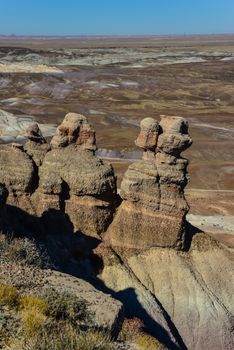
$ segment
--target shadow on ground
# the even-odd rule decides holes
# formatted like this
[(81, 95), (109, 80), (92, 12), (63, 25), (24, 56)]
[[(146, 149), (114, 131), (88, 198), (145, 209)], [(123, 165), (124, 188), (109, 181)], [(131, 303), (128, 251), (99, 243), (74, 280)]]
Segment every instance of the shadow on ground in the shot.
[[(103, 269), (103, 260), (101, 256), (94, 253), (94, 249), (100, 245), (101, 239), (90, 237), (80, 232), (74, 232), (72, 223), (68, 216), (62, 212), (54, 209), (47, 211), (39, 218), (29, 214), (15, 206), (7, 205), (4, 217), (4, 231), (18, 237), (26, 237), (34, 240), (40, 247), (43, 246), (54, 269), (61, 272), (83, 279), (92, 284), (95, 288), (104, 292), (121, 301), (125, 308), (125, 313), (127, 318), (138, 317), (144, 321), (145, 331), (154, 336), (169, 349), (174, 350), (187, 349), (176, 327), (170, 317), (164, 309), (159, 300), (153, 295), (156, 303), (158, 304), (174, 338), (173, 340), (170, 334), (148, 314), (139, 301), (135, 289), (131, 288), (116, 292), (107, 287), (97, 276), (99, 272)], [(189, 250), (193, 236), (199, 231), (187, 222), (188, 238), (186, 244), (186, 250)]]

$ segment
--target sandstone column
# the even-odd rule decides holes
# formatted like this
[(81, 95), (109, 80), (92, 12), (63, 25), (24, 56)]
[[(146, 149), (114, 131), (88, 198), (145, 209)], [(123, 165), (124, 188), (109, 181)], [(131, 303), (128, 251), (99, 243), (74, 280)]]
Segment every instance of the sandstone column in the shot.
[(143, 159), (130, 165), (124, 176), (121, 186), (120, 196), (123, 200), (118, 210), (112, 223), (109, 227), (104, 239), (107, 243), (114, 247), (118, 247), (138, 249), (145, 249), (157, 246), (183, 248), (185, 239), (185, 216), (189, 209), (185, 199), (183, 190), (187, 182), (186, 170), (188, 161), (180, 157), (180, 153), (190, 146), (192, 141), (188, 133), (188, 123), (184, 118), (178, 117), (167, 117), (163, 116), (160, 123), (151, 118), (147, 118), (142, 121), (140, 134), (135, 143), (144, 150)]

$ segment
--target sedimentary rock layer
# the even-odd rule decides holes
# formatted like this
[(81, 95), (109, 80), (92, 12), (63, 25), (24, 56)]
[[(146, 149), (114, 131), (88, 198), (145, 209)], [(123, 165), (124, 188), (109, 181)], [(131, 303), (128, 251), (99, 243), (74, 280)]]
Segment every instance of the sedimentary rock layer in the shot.
[(188, 161), (180, 157), (180, 153), (190, 146), (192, 141), (188, 133), (188, 123), (183, 117), (162, 117), (160, 124), (155, 120), (151, 118), (144, 119), (141, 123), (141, 131), (136, 141), (136, 145), (143, 149), (143, 159), (130, 165), (124, 176), (121, 186), (120, 195), (123, 200), (108, 231), (105, 236), (105, 241), (112, 246), (116, 246), (139, 249), (147, 249), (155, 246), (183, 248), (185, 245), (186, 236), (185, 223), (185, 216), (189, 209), (183, 193), (184, 188), (187, 183), (187, 174), (186, 170)]
[(156, 247), (137, 254), (132, 252), (122, 251), (114, 260), (114, 252), (110, 253), (111, 261), (106, 260), (100, 277), (108, 288), (114, 290), (119, 299), (124, 303), (128, 317), (136, 316), (142, 318), (153, 334), (171, 349), (206, 350), (232, 350), (234, 345), (233, 328), (234, 297), (233, 288), (234, 282), (233, 268), (233, 250), (226, 247), (202, 232), (194, 236), (190, 250), (186, 253), (177, 251), (173, 249)]
[(72, 227), (72, 231), (94, 236), (98, 238), (100, 233), (104, 232), (112, 219), (116, 198), (116, 179), (111, 165), (95, 157), (94, 152), (96, 150), (95, 133), (85, 117), (71, 112), (65, 118), (61, 125), (57, 128), (56, 134), (52, 140), (51, 145), (46, 142), (37, 124), (31, 125), (26, 132), (28, 140), (24, 147), (20, 144), (4, 145), (0, 146), (0, 181), (5, 184), (9, 192), (8, 204), (19, 209), (19, 213), (31, 216), (30, 221), (34, 221), (32, 217), (41, 218), (49, 227), (53, 221), (53, 230), (63, 231), (64, 226), (60, 224), (64, 221)]

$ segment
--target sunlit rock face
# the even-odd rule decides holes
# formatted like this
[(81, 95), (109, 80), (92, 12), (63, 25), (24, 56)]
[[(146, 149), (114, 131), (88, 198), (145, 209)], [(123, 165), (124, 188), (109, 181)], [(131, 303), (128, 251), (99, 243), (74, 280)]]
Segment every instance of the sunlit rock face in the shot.
[(74, 145), (71, 145), (66, 147), (53, 149), (46, 154), (44, 161), (39, 170), (39, 179), (40, 177), (38, 192), (40, 195), (40, 204), (39, 211), (42, 213), (51, 209), (62, 210), (63, 206), (65, 212), (72, 223), (75, 232), (79, 231), (92, 236), (96, 236), (104, 231), (109, 224), (112, 218), (116, 193), (116, 180), (113, 171), (112, 166), (95, 157), (91, 152)]
[(13, 208), (19, 208), (16, 216), (25, 214), (31, 223), (36, 218), (42, 219), (34, 222), (42, 222), (49, 226), (53, 232), (59, 232), (63, 233), (71, 230), (75, 233), (79, 233), (98, 238), (106, 230), (112, 219), (115, 208), (116, 196), (116, 179), (111, 165), (97, 158), (93, 153), (96, 149), (95, 132), (85, 117), (74, 113), (69, 113), (57, 130), (49, 145), (46, 141), (37, 124), (32, 124), (26, 131), (27, 141), (25, 146), (19, 144), (5, 145), (0, 146), (0, 182), (5, 184), (9, 192), (8, 204)]
[(96, 149), (96, 142), (95, 131), (89, 123), (86, 117), (82, 115), (74, 113), (68, 113), (65, 117), (61, 125), (57, 128), (55, 136), (51, 139), (51, 144), (54, 148), (58, 148), (65, 147), (71, 144), (75, 144), (80, 146), (84, 149), (95, 151)]
[(48, 145), (37, 124), (32, 124), (26, 131), (28, 140), (24, 146), (19, 144), (5, 145), (0, 146), (0, 182), (4, 183), (9, 191), (8, 204), (19, 209), (29, 215), (32, 222), (32, 217), (40, 218), (54, 231), (66, 232), (69, 226), (71, 231), (98, 238), (109, 229), (104, 238), (108, 244), (125, 248), (145, 249), (157, 246), (183, 248), (186, 239), (185, 224), (185, 216), (188, 211), (188, 206), (183, 191), (187, 181), (187, 160), (180, 157), (180, 153), (190, 146), (192, 141), (188, 133), (188, 125), (185, 119), (178, 117), (163, 117), (160, 123), (151, 118), (142, 119), (140, 134), (135, 142), (143, 151), (143, 159), (131, 164), (125, 174), (121, 185), (120, 194), (122, 202), (116, 212), (117, 195), (116, 180), (112, 166), (95, 156), (96, 145), (95, 132), (84, 115), (68, 113)]
[(188, 161), (180, 157), (180, 153), (190, 146), (192, 141), (188, 133), (188, 123), (184, 118), (178, 117), (167, 117), (163, 116), (160, 123), (150, 118), (144, 119), (141, 123), (141, 131), (136, 141), (136, 145), (143, 149), (143, 159), (130, 165), (124, 176), (121, 186), (120, 195), (123, 201), (118, 210), (116, 215), (105, 236), (106, 242), (113, 246), (140, 249), (150, 248), (155, 246), (183, 248), (185, 243), (186, 236), (185, 223), (185, 216), (189, 208), (184, 196), (184, 188), (187, 183), (187, 167)]

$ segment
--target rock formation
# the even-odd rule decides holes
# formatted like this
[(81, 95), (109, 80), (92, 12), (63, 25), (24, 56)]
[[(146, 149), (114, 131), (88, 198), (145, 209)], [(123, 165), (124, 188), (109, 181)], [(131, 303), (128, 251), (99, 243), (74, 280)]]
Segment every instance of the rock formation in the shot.
[[(19, 142), (21, 143), (25, 141), (27, 136), (25, 133), (26, 129), (31, 127), (31, 125), (35, 124), (32, 116), (24, 115), (26, 116), (18, 116), (4, 110), (0, 109), (0, 141), (9, 143), (10, 142)], [(40, 129), (45, 137), (51, 137), (55, 132), (56, 128), (54, 124), (49, 124), (42, 123), (44, 124), (39, 124)], [(17, 97), (16, 100), (17, 102)]]
[[(59, 292), (65, 292), (71, 295), (75, 295), (79, 299), (86, 301), (87, 305), (87, 312), (91, 317), (92, 327), (96, 328), (116, 336), (121, 328), (122, 323), (124, 319), (124, 309), (122, 303), (109, 295), (104, 293), (99, 290), (95, 289), (91, 284), (84, 280), (76, 277), (59, 272), (54, 272), (47, 277), (47, 285), (50, 285), (51, 287)], [(66, 350), (70, 350), (67, 347)]]
[[(50, 252), (54, 253), (63, 272), (63, 260), (74, 274), (96, 282), (98, 286), (105, 285), (105, 291), (122, 301), (129, 317), (137, 316), (143, 320), (148, 330), (170, 349), (180, 350), (233, 349), (233, 276), (232, 269), (233, 251), (203, 233), (194, 235), (189, 251), (179, 251), (185, 247), (187, 234), (185, 227), (185, 216), (188, 211), (188, 206), (183, 192), (187, 182), (187, 161), (179, 155), (191, 145), (187, 122), (184, 118), (163, 116), (160, 123), (150, 117), (141, 121), (141, 130), (135, 144), (143, 150), (143, 159), (131, 164), (124, 176), (121, 186), (120, 194), (122, 201), (117, 209), (116, 179), (111, 165), (95, 157), (95, 133), (85, 117), (74, 113), (67, 115), (49, 145), (43, 137), (38, 126), (34, 124), (27, 130), (28, 140), (24, 146), (20, 144), (0, 145), (0, 185), (0, 207), (0, 226), (6, 208), (5, 220), (10, 224), (18, 217), (16, 231), (24, 224), (20, 233), (26, 234), (25, 227), (29, 225), (29, 232), (36, 236), (39, 231), (46, 234), (40, 236)], [(98, 292), (91, 286), (73, 277), (68, 279), (59, 274), (47, 280), (57, 288), (63, 286), (78, 294), (83, 292), (94, 308), (94, 321), (105, 329), (114, 330), (122, 322), (123, 310), (121, 303), (112, 301), (110, 297)], [(96, 242), (91, 246), (87, 246), (89, 241)], [(69, 237), (70, 232), (77, 233)], [(103, 312), (102, 307), (109, 310)]]
[(191, 140), (188, 134), (188, 126), (186, 121), (179, 117), (163, 117), (160, 123), (151, 118), (144, 119), (141, 123), (141, 131), (136, 141), (136, 145), (143, 149), (143, 159), (132, 164), (127, 171), (122, 182), (120, 195), (123, 200), (111, 225), (112, 218), (115, 211), (116, 193), (116, 180), (111, 165), (95, 157), (94, 153), (96, 149), (95, 132), (85, 117), (79, 114), (68, 113), (48, 145), (37, 124), (33, 124), (25, 131), (28, 139), (24, 147), (20, 144), (4, 145), (0, 146), (0, 181), (7, 186), (9, 193), (8, 204), (19, 208), (27, 213), (36, 217), (48, 218), (52, 226), (62, 230), (61, 221), (68, 221), (72, 226), (73, 231), (97, 237), (108, 229), (105, 239), (111, 246), (118, 246), (126, 248), (146, 249), (155, 246), (159, 246), (183, 248), (185, 240), (185, 216), (188, 210), (188, 206), (184, 198), (183, 190), (186, 183), (186, 174), (187, 160), (180, 157), (180, 153), (191, 145)]
[(126, 248), (145, 249), (157, 246), (183, 248), (185, 243), (185, 216), (188, 211), (188, 205), (184, 197), (183, 191), (187, 182), (186, 169), (188, 161), (180, 157), (180, 153), (190, 146), (192, 141), (188, 134), (188, 123), (184, 118), (178, 117), (162, 117), (160, 124), (152, 118), (147, 118), (142, 121), (140, 134), (136, 141), (136, 145), (143, 149), (143, 159), (130, 165), (122, 180), (120, 195), (123, 201), (119, 208), (115, 217), (105, 236), (105, 241), (111, 245)]
[(34, 123), (27, 128), (26, 132), (26, 136), (28, 140), (25, 145), (24, 149), (27, 153), (30, 157), (31, 156), (37, 167), (41, 166), (44, 159), (45, 155), (51, 148), (44, 137), (43, 136), (41, 131), (37, 123)]
[(41, 218), (49, 225), (48, 220), (55, 230), (62, 231), (61, 221), (68, 221), (74, 232), (78, 231), (98, 238), (100, 233), (104, 232), (112, 219), (115, 205), (116, 187), (116, 179), (111, 165), (95, 157), (93, 153), (96, 149), (95, 138), (95, 132), (84, 116), (70, 112), (57, 129), (50, 146), (43, 137), (37, 124), (34, 124), (27, 129), (28, 140), (24, 147), (20, 144), (4, 145), (0, 146), (0, 180), (7, 186), (9, 193), (8, 204), (21, 209), (30, 215)]
[(39, 210), (41, 214), (46, 211), (53, 209), (58, 210), (63, 210), (62, 207), (72, 223), (74, 231), (80, 231), (86, 234), (96, 237), (105, 230), (111, 221), (114, 209), (114, 202), (116, 191), (116, 180), (113, 171), (112, 166), (95, 157), (93, 153), (96, 149), (95, 132), (84, 116), (74, 113), (70, 113), (65, 116), (64, 122), (57, 128), (56, 134), (51, 140), (52, 150), (45, 157), (44, 161), (39, 170), (39, 176), (40, 180), (39, 184), (40, 202)]
[(189, 253), (179, 252), (174, 249), (157, 247), (141, 252), (130, 254), (126, 251), (122, 251), (121, 256), (114, 257), (114, 253), (110, 254), (111, 259), (105, 259), (103, 271), (99, 277), (107, 287), (113, 290), (126, 307), (126, 312), (129, 317), (136, 316), (144, 320), (153, 334), (171, 349), (207, 350), (232, 350), (234, 345), (233, 328), (234, 324), (233, 315), (234, 295), (233, 291), (234, 279), (232, 266), (233, 262), (233, 250), (221, 244), (206, 234), (201, 233), (194, 236)]
[(39, 195), (39, 204), (38, 209), (41, 214), (52, 209), (59, 210), (63, 210), (62, 206), (74, 226), (74, 232), (79, 231), (94, 236), (105, 231), (111, 220), (114, 209), (114, 202), (116, 191), (116, 180), (111, 166), (110, 165), (95, 157), (92, 153), (74, 145), (71, 145), (61, 149), (53, 149), (46, 154), (44, 161), (39, 170), (39, 187), (37, 192)]
[(8, 200), (8, 204), (15, 205), (26, 211), (30, 211), (31, 206), (30, 201), (30, 196), (34, 191), (36, 187), (36, 182), (37, 182), (35, 169), (33, 160), (31, 158), (25, 151), (22, 145), (14, 143), (10, 145), (0, 145), (0, 182), (6, 186), (9, 193)]
[(54, 148), (61, 147), (65, 147), (71, 144), (75, 144), (80, 146), (84, 149), (94, 151), (96, 150), (96, 141), (95, 132), (87, 120), (85, 116), (79, 114), (73, 113), (68, 113), (65, 117), (61, 125), (57, 128), (55, 136), (51, 139), (51, 144)]

